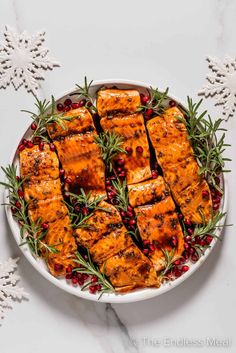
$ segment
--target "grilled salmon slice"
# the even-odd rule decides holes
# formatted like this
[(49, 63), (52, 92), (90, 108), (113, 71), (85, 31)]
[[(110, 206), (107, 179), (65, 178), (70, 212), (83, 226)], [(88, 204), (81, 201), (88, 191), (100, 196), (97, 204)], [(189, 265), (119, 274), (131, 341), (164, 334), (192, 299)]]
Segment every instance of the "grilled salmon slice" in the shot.
[(179, 193), (187, 187), (192, 184), (200, 181), (201, 179), (199, 175), (199, 167), (195, 159), (192, 156), (177, 164), (168, 165), (164, 170), (164, 176), (165, 180), (168, 184), (171, 189), (173, 196), (177, 203), (178, 195)]
[(133, 244), (132, 240), (129, 234), (127, 234), (127, 230), (122, 226), (121, 228), (117, 228), (114, 232), (113, 230), (110, 234), (105, 235), (94, 244), (90, 249), (90, 253), (92, 257), (93, 261), (101, 265), (104, 262), (109, 258), (114, 255), (115, 255), (121, 251), (122, 251), (128, 247)]
[(97, 191), (98, 194), (105, 194), (105, 167), (101, 155), (100, 149), (94, 140), (94, 133), (88, 133), (82, 134), (68, 136), (61, 140), (53, 141), (56, 146), (59, 158), (65, 171), (66, 181), (70, 179), (66, 184), (67, 189), (74, 185), (78, 190), (81, 188), (88, 191)]
[(100, 266), (100, 270), (108, 277), (114, 287), (115, 287), (116, 291), (125, 292), (135, 288), (148, 287), (159, 287), (160, 283), (152, 264), (135, 245), (132, 245), (115, 255), (107, 259), (105, 263)]
[(101, 201), (98, 206), (105, 210), (96, 209), (89, 219), (86, 221), (87, 227), (83, 228), (79, 228), (74, 231), (74, 234), (76, 238), (78, 243), (88, 249), (106, 234), (108, 234), (117, 228), (122, 227), (122, 222), (121, 217), (116, 208), (104, 201)]
[(98, 113), (101, 117), (109, 115), (113, 115), (119, 113), (128, 113), (128, 114), (136, 112), (140, 106), (140, 95), (138, 91), (134, 90), (130, 90), (108, 89), (100, 90), (97, 95), (97, 107)]
[(41, 179), (43, 180), (31, 181), (25, 181), (23, 188), (24, 188), (24, 195), (25, 199), (27, 202), (32, 201), (51, 199), (56, 196), (61, 196), (61, 186), (60, 181), (59, 179), (55, 179), (47, 180)]
[(28, 207), (28, 214), (30, 218), (33, 222), (35, 222), (39, 219), (40, 219), (42, 223), (47, 222), (53, 222), (60, 218), (62, 218), (69, 213), (68, 212), (68, 211), (63, 200), (62, 196), (56, 196), (52, 198), (44, 200), (38, 200), (36, 199), (31, 201)]
[[(205, 180), (201, 181), (196, 183), (196, 182), (191, 185), (179, 193), (176, 200), (180, 207), (181, 211), (186, 219), (188, 219), (194, 223), (200, 224), (203, 223), (203, 217), (206, 223), (211, 219), (212, 202), (210, 190), (208, 184)], [(203, 197), (203, 191), (208, 191), (208, 197)]]
[(129, 185), (128, 188), (129, 202), (132, 207), (134, 207), (151, 203), (159, 201), (169, 195), (169, 189), (164, 180), (160, 175), (156, 179), (152, 179), (138, 183), (139, 184)]
[[(135, 212), (137, 219), (137, 224), (142, 240), (148, 240), (155, 246), (155, 250), (150, 255), (150, 259), (152, 262), (156, 271), (159, 271), (165, 267), (166, 261), (166, 257), (165, 252), (169, 253), (173, 261), (180, 257), (184, 249), (184, 240), (182, 231), (175, 209), (174, 203), (171, 197), (167, 196), (165, 199), (157, 203), (150, 205), (140, 206), (135, 208)], [(172, 248), (170, 245), (170, 239), (174, 236), (178, 239), (178, 244), (176, 248)]]
[[(138, 113), (130, 115), (123, 116), (119, 115), (112, 118), (102, 118), (100, 122), (102, 127), (104, 131), (115, 131), (116, 133), (124, 138), (124, 143), (123, 141), (122, 148), (124, 149), (128, 147), (132, 148), (132, 153), (128, 154), (122, 153), (117, 156), (117, 158), (123, 158), (125, 161), (126, 176), (127, 184), (137, 183), (143, 180), (147, 179), (151, 177), (150, 162), (150, 155), (148, 142), (144, 122), (143, 115)], [(142, 148), (141, 152), (137, 150), (136, 151), (137, 147)]]
[[(93, 119), (88, 109), (81, 107), (81, 108), (70, 110), (69, 112), (65, 113), (63, 117), (59, 119), (60, 123), (54, 122), (56, 123), (51, 123), (47, 125), (47, 130), (50, 137), (54, 140), (60, 137), (64, 137), (70, 135), (89, 132), (95, 130), (95, 125), (94, 127)], [(66, 120), (68, 118), (71, 120)]]
[(36, 181), (42, 179), (57, 179), (59, 176), (59, 164), (58, 159), (56, 153), (50, 150), (49, 145), (45, 145), (43, 151), (40, 150), (38, 145), (36, 145), (31, 148), (27, 148), (20, 152), (20, 171), (22, 178), (26, 177), (31, 181)]

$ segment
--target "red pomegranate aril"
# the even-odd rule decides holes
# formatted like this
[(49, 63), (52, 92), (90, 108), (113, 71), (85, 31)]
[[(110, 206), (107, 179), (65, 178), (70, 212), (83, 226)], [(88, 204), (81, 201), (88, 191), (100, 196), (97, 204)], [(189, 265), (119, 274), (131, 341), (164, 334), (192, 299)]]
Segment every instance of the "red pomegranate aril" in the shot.
[(72, 103), (71, 105), (72, 109), (76, 109), (79, 108), (79, 103)]
[(176, 236), (172, 236), (170, 240), (170, 244), (172, 247), (176, 247), (177, 246), (178, 240)]
[(98, 277), (95, 275), (94, 274), (91, 278), (91, 282), (94, 283), (96, 283), (98, 281)]
[(202, 197), (207, 200), (209, 199), (209, 191), (207, 190), (203, 190), (202, 193)]
[(188, 234), (192, 235), (194, 231), (193, 230), (192, 228), (187, 228), (187, 230)]
[(117, 160), (117, 163), (119, 166), (123, 166), (125, 164), (125, 160), (121, 158)]
[(24, 140), (23, 138), (22, 143), (26, 146), (28, 141), (25, 139)]
[(16, 176), (16, 179), (19, 183), (21, 180), (22, 179), (18, 176)]
[(217, 203), (213, 204), (213, 209), (214, 211), (218, 210), (219, 206), (219, 205), (220, 204)]
[(206, 244), (208, 245), (212, 242), (213, 238), (213, 237), (209, 235), (207, 236), (206, 236), (204, 240), (205, 240)]
[(133, 217), (133, 212), (128, 211), (127, 214), (128, 217), (131, 218)]
[(188, 251), (190, 254), (191, 255), (195, 253), (195, 249), (192, 247), (191, 246), (188, 250)]
[(25, 149), (25, 145), (24, 144), (20, 144), (18, 148), (18, 149), (20, 152), (24, 150)]
[(72, 267), (71, 266), (67, 266), (66, 269), (66, 273), (67, 273), (71, 274), (72, 272)]
[(220, 203), (221, 201), (221, 196), (215, 196), (213, 200), (213, 203)]
[(196, 253), (191, 256), (191, 261), (193, 262), (197, 262), (199, 259), (199, 257)]
[(129, 154), (131, 154), (133, 150), (132, 149), (132, 148), (127, 146), (125, 149), (125, 151)]
[(149, 245), (149, 250), (152, 252), (156, 251), (155, 250), (155, 246), (152, 244)]
[(41, 142), (41, 138), (37, 136), (36, 137), (35, 136), (33, 140), (35, 144), (39, 144)]
[(184, 221), (185, 225), (190, 226), (192, 226), (192, 222), (188, 219), (187, 219)]
[(34, 130), (36, 130), (37, 129), (37, 125), (34, 123), (31, 124), (31, 129)]
[(187, 250), (191, 247), (190, 246), (188, 243), (184, 243), (184, 249)]
[(76, 213), (80, 212), (80, 206), (76, 205), (74, 208), (74, 210)]
[(59, 111), (63, 111), (64, 109), (64, 105), (62, 103), (58, 103), (57, 106), (57, 110)]
[(44, 142), (41, 141), (39, 144), (39, 148), (42, 152), (44, 149)]
[(87, 101), (86, 106), (90, 108), (92, 105), (93, 105), (91, 101)]
[(89, 275), (87, 274), (82, 274), (82, 278), (84, 281), (88, 279), (89, 277)]
[(132, 220), (129, 221), (129, 225), (131, 225), (131, 226), (136, 224), (136, 221), (132, 219)]
[(205, 247), (207, 245), (204, 239), (201, 239), (199, 243), (200, 246)]
[(153, 109), (147, 109), (145, 113), (147, 116), (151, 116), (153, 113)]
[(174, 264), (174, 265), (179, 266), (181, 263), (180, 259), (179, 259), (175, 261)]
[(152, 173), (152, 179), (156, 179), (158, 176), (158, 172), (156, 170), (152, 170), (151, 175)]
[(97, 291), (101, 291), (102, 287), (101, 284), (96, 284), (96, 289)]
[(187, 260), (190, 256), (189, 252), (186, 250), (184, 250), (183, 255), (184, 259)]
[(129, 212), (133, 212), (133, 208), (129, 205), (128, 204), (127, 209)]
[(142, 146), (137, 146), (136, 148), (136, 152), (139, 153), (143, 153), (143, 150)]
[(148, 255), (149, 253), (149, 249), (145, 248), (142, 250), (143, 254)]
[(72, 277), (72, 283), (73, 285), (77, 285), (78, 284), (78, 280), (77, 277)]
[(171, 107), (175, 107), (176, 106), (176, 102), (174, 100), (170, 100), (169, 103), (170, 108)]
[(179, 220), (183, 220), (183, 216), (180, 212), (178, 215)]
[(146, 246), (150, 244), (150, 241), (148, 240), (143, 240), (143, 245)]
[(54, 152), (56, 149), (55, 145), (52, 143), (50, 143), (50, 150)]
[(65, 170), (64, 169), (60, 169), (59, 172), (60, 177), (63, 177), (65, 173)]
[(141, 103), (144, 105), (148, 102), (150, 98), (149, 95), (140, 94)]
[(78, 103), (79, 105), (79, 107), (83, 107), (86, 103), (86, 101), (87, 100), (83, 99)]
[(182, 274), (181, 270), (177, 269), (174, 271), (175, 278), (176, 276), (177, 278), (181, 276)]
[(95, 294), (96, 292), (96, 286), (92, 285), (89, 286), (89, 291), (91, 294)]
[(65, 107), (66, 106), (70, 106), (72, 104), (72, 100), (69, 98), (67, 98), (64, 102)]
[(54, 270), (57, 271), (59, 271), (63, 269), (63, 265), (61, 264), (55, 264), (54, 266)]
[(11, 211), (14, 215), (15, 214), (17, 213), (17, 209), (15, 207), (11, 207)]
[(15, 207), (19, 209), (21, 209), (21, 207), (22, 207), (20, 202), (18, 201), (15, 202)]
[(64, 108), (64, 112), (67, 112), (71, 110), (71, 106), (65, 106)]
[(25, 197), (24, 196), (24, 191), (22, 190), (18, 190), (18, 196), (21, 198)]
[(215, 182), (218, 186), (220, 183), (220, 178), (216, 176), (215, 178)]
[(189, 270), (189, 266), (185, 265), (181, 267), (181, 271), (183, 272), (187, 272)]
[(184, 240), (187, 242), (191, 242), (192, 241), (192, 237), (190, 235), (186, 235), (188, 236), (185, 236)]
[(125, 171), (123, 171), (119, 173), (118, 176), (122, 178), (124, 178), (126, 176)]
[(89, 212), (87, 207), (85, 207), (82, 209), (82, 213), (84, 216), (88, 215)]
[(30, 148), (32, 148), (34, 145), (32, 141), (28, 141), (27, 143), (27, 147)]
[(111, 184), (111, 181), (110, 180), (106, 180), (105, 184), (108, 186), (112, 185)]
[(43, 222), (41, 226), (43, 230), (47, 230), (49, 228), (49, 224), (45, 222), (44, 223)]
[(66, 279), (67, 280), (71, 280), (72, 278), (72, 273), (68, 273), (68, 275), (67, 273), (65, 277)]
[(122, 217), (126, 217), (126, 212), (125, 211), (121, 211), (121, 215)]
[(118, 173), (122, 172), (124, 170), (120, 167), (118, 167), (117, 170)]

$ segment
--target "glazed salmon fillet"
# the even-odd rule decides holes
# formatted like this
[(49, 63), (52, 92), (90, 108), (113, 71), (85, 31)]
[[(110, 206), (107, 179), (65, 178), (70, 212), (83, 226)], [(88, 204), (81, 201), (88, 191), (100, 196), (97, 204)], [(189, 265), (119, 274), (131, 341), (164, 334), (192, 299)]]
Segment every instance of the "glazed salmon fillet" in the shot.
[[(100, 122), (102, 127), (104, 131), (113, 131), (124, 138), (124, 143), (123, 141), (122, 148), (124, 149), (128, 147), (132, 149), (132, 153), (127, 154), (123, 153), (119, 154), (116, 158), (123, 158), (125, 161), (126, 176), (127, 184), (133, 184), (151, 178), (150, 161), (150, 155), (148, 141), (145, 128), (144, 122), (143, 115), (139, 113), (129, 115), (118, 115), (111, 118), (102, 118)], [(143, 149), (140, 153), (139, 148)]]
[(156, 117), (147, 122), (147, 128), (151, 142), (155, 150), (157, 160), (163, 171), (164, 177), (170, 188), (173, 196), (176, 202), (179, 206), (185, 218), (189, 219), (189, 217), (197, 223), (202, 223), (202, 218), (197, 210), (197, 205), (200, 201), (203, 216), (206, 220), (210, 217), (212, 205), (211, 197), (207, 200), (202, 200), (202, 190), (209, 190), (208, 184), (199, 175), (199, 167), (195, 159), (193, 150), (189, 139), (187, 130), (184, 122), (184, 114), (176, 107), (167, 109), (162, 117)]
[(136, 206), (148, 204), (159, 201), (166, 197), (166, 196), (170, 194), (169, 189), (164, 180), (163, 177), (159, 176), (156, 179), (152, 179), (132, 185), (128, 185), (129, 202), (132, 207), (136, 207)]
[(123, 113), (128, 114), (137, 112), (137, 111), (140, 106), (140, 95), (138, 91), (134, 90), (130, 90), (108, 89), (100, 90), (97, 95), (97, 108), (99, 116), (102, 117), (109, 115), (113, 115), (119, 113)]
[(24, 197), (28, 205), (28, 214), (31, 221), (35, 223), (40, 220), (41, 223), (48, 223), (48, 228), (45, 235), (41, 240), (46, 245), (54, 248), (57, 252), (46, 251), (46, 247), (42, 245), (41, 249), (49, 268), (50, 272), (55, 276), (65, 275), (67, 266), (73, 264), (73, 254), (77, 249), (70, 225), (70, 220), (68, 215), (68, 211), (63, 201), (59, 176), (59, 162), (56, 153), (51, 151), (46, 143), (43, 150), (39, 150), (39, 146), (35, 146), (31, 149), (26, 149), (20, 152), (20, 163), (21, 177), (27, 177), (27, 173), (30, 173), (30, 177), (23, 182)]
[(38, 146), (36, 145), (31, 148), (27, 148), (20, 152), (20, 173), (23, 178), (27, 177), (27, 180), (33, 181), (42, 179), (46, 180), (49, 179), (57, 179), (59, 176), (59, 164), (58, 159), (55, 153), (51, 151), (48, 145), (45, 145), (43, 151), (40, 151)]
[[(49, 135), (52, 140), (56, 139), (60, 137), (64, 137), (70, 135), (74, 135), (74, 134), (90, 132), (95, 130), (95, 125), (94, 127), (93, 118), (87, 108), (81, 107), (82, 108), (74, 109), (72, 110), (64, 114), (64, 115), (60, 120), (60, 124), (56, 123), (51, 123), (47, 125), (47, 130)], [(71, 120), (66, 120), (68, 118)]]
[[(156, 271), (159, 271), (165, 267), (166, 259), (164, 251), (167, 251), (172, 258), (173, 261), (180, 257), (184, 249), (184, 239), (182, 231), (175, 209), (174, 203), (171, 197), (167, 196), (165, 199), (157, 203), (151, 205), (139, 206), (135, 208), (135, 212), (137, 219), (137, 223), (142, 241), (147, 240), (154, 244), (155, 250), (149, 254), (150, 259), (153, 264)], [(171, 247), (170, 240), (172, 237), (176, 237), (177, 241), (177, 247), (175, 248)]]
[(109, 258), (104, 264), (100, 266), (100, 270), (108, 277), (112, 284), (118, 292), (126, 292), (131, 290), (135, 288), (150, 287), (159, 287), (160, 283), (152, 264), (135, 245), (132, 245), (115, 255)]

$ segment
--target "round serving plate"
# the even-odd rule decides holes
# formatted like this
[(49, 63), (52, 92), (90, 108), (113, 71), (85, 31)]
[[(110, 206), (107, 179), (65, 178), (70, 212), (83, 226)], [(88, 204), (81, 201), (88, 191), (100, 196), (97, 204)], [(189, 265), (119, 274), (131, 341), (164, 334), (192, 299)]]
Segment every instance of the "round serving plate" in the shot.
[[(172, 281), (162, 284), (160, 288), (150, 288), (140, 289), (127, 293), (122, 294), (108, 293), (104, 293), (99, 299), (99, 294), (90, 294), (89, 291), (81, 291), (80, 287), (75, 287), (70, 284), (68, 284), (64, 278), (58, 279), (50, 274), (43, 259), (37, 258), (34, 257), (27, 245), (28, 244), (19, 247), (27, 259), (40, 274), (50, 282), (65, 291), (76, 296), (90, 300), (99, 302), (112, 303), (124, 303), (140, 301), (160, 295), (174, 288), (191, 276), (202, 264), (207, 258), (212, 251), (217, 241), (218, 237), (220, 237), (223, 227), (219, 227), (217, 230), (217, 238), (214, 238), (210, 248), (206, 249), (205, 253), (195, 264), (189, 263), (189, 271), (185, 273), (180, 277)], [(140, 82), (126, 80), (114, 79), (112, 80), (94, 81), (91, 86), (90, 92), (93, 97), (102, 86), (111, 87), (115, 86), (120, 89), (135, 89), (142, 93), (146, 93), (150, 86), (154, 87), (156, 86)], [(9, 224), (14, 237), (19, 246), (22, 241), (20, 234), (20, 229), (18, 224), (13, 217), (12, 213), (9, 206), (6, 206), (6, 213)], [(17, 151), (17, 148), (20, 142), (24, 138), (29, 138), (31, 134), (30, 126), (25, 133), (16, 141), (14, 149), (9, 162), (19, 166), (19, 159)], [(227, 206), (227, 183), (224, 175), (221, 181), (224, 192), (219, 210), (222, 212), (226, 212)], [(71, 98), (71, 94), (76, 93), (75, 88), (74, 90), (69, 91), (56, 100), (57, 103), (63, 101), (67, 98)], [(173, 95), (168, 95), (169, 98), (174, 100), (183, 107), (186, 105)], [(225, 217), (223, 217), (218, 225), (223, 226), (225, 221)], [(5, 191), (5, 199), (7, 202), (8, 191)], [(76, 96), (73, 96), (73, 101), (76, 101)]]

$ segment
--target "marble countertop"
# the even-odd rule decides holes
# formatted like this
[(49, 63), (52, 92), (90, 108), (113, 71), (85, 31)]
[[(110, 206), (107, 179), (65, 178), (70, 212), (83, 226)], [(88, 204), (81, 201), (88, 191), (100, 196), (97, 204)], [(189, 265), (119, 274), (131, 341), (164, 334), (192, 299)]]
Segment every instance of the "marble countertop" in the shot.
[[(50, 49), (50, 53), (61, 63), (61, 67), (45, 73), (45, 81), (41, 81), (40, 96), (49, 98), (52, 93), (57, 96), (71, 88), (77, 82), (82, 82), (85, 75), (92, 79), (123, 78), (155, 83), (159, 87), (170, 86), (170, 92), (183, 100), (189, 95), (196, 99), (198, 90), (204, 85), (208, 68), (205, 59), (208, 54), (222, 58), (227, 54), (235, 56), (236, 4), (234, 0), (163, 1), (157, 0), (142, 1), (136, 0), (114, 2), (106, 0), (84, 2), (73, 0), (69, 1), (1, 0), (0, 19), (0, 41), (6, 23), (19, 31), (27, 30), (30, 34), (42, 29), (46, 30), (46, 44)], [(231, 341), (228, 347), (215, 349), (206, 345), (192, 350), (196, 352), (234, 352), (236, 347), (235, 326), (236, 265), (235, 256), (236, 241), (235, 226), (226, 229), (223, 240), (218, 244), (201, 269), (179, 287), (159, 297), (139, 303), (114, 305), (89, 302), (72, 296), (51, 285), (28, 263), (17, 247), (9, 229), (2, 206), (0, 210), (0, 259), (20, 256), (19, 273), (22, 278), (21, 283), (30, 294), (30, 300), (14, 305), (14, 309), (8, 311), (0, 329), (0, 353), (31, 353), (54, 351), (58, 353), (77, 351), (103, 353), (141, 352), (146, 353), (159, 351), (180, 352), (181, 339), (197, 341), (209, 338)], [(30, 119), (22, 113), (21, 109), (32, 109), (34, 98), (22, 88), (17, 92), (11, 87), (0, 90), (0, 165), (7, 165), (12, 149), (13, 143), (29, 124)], [(229, 206), (228, 223), (235, 223), (236, 171), (236, 158), (229, 164), (233, 172), (228, 175), (229, 189)], [(235, 153), (236, 115), (227, 122), (227, 142), (232, 144), (227, 155), (232, 158)], [(203, 104), (214, 117), (220, 115), (222, 109), (214, 107), (214, 99), (206, 99)], [(182, 351), (189, 351), (190, 346), (186, 343)]]

